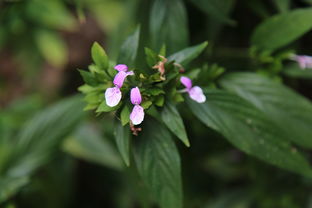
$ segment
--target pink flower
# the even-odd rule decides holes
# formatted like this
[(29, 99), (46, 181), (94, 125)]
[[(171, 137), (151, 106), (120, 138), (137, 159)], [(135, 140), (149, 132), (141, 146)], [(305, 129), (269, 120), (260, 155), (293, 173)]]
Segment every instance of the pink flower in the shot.
[(137, 125), (141, 123), (144, 119), (144, 110), (142, 106), (140, 106), (140, 105), (142, 101), (141, 95), (138, 87), (136, 87), (131, 89), (130, 98), (132, 104), (135, 105), (130, 115), (130, 119), (134, 125)]
[(312, 68), (312, 58), (311, 56), (301, 55), (292, 55), (291, 58), (292, 60), (296, 61), (299, 65), (301, 69)]
[(199, 103), (202, 103), (206, 101), (206, 97), (203, 93), (202, 89), (198, 86), (196, 86), (192, 87), (192, 80), (187, 77), (182, 76), (180, 79), (181, 83), (186, 87), (183, 91), (188, 93), (191, 99), (192, 99)]
[(118, 64), (120, 65), (116, 65), (114, 68), (119, 71), (115, 76), (113, 82), (115, 86), (116, 87), (108, 88), (107, 88), (105, 92), (105, 96), (106, 104), (111, 107), (117, 106), (120, 101), (122, 96), (120, 89), (122, 86), (124, 82), (126, 77), (129, 75), (134, 75), (133, 71), (127, 72), (128, 68), (127, 66), (123, 64)]

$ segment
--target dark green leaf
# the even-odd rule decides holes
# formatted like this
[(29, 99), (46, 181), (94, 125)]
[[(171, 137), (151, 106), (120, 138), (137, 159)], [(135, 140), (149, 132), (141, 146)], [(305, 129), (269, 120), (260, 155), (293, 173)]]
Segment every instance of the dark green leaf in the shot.
[(126, 126), (125, 127), (123, 126), (118, 122), (116, 125), (114, 135), (115, 133), (115, 138), (117, 146), (118, 149), (121, 155), (123, 160), (127, 166), (130, 166), (130, 158), (129, 154), (130, 150), (130, 128)]
[(224, 6), (229, 4), (229, 3), (235, 1), (233, 0), (191, 0), (194, 5), (195, 5), (201, 10), (216, 20), (220, 22), (225, 23), (232, 25), (235, 24), (235, 21), (231, 20), (228, 16), (226, 9), (225, 11), (226, 6)]
[(312, 70), (308, 69), (301, 69), (296, 62), (295, 64), (291, 64), (285, 67), (282, 72), (284, 74), (287, 76), (296, 78), (307, 79), (312, 79)]
[(261, 49), (270, 50), (274, 50), (284, 46), (299, 38), (306, 33), (312, 28), (312, 9), (297, 9), (290, 12), (286, 12), (282, 14), (276, 15), (266, 20), (256, 28), (252, 36), (251, 40), (252, 44)]
[(234, 92), (252, 103), (260, 109), (286, 132), (287, 137), (296, 143), (306, 147), (312, 147), (312, 132), (311, 128), (312, 124), (312, 104), (306, 99), (285, 86), (270, 80), (262, 76), (252, 73), (234, 73), (224, 76), (220, 83), (226, 89)]
[(183, 65), (187, 65), (189, 63), (198, 56), (199, 56), (206, 47), (208, 44), (208, 42), (207, 41), (200, 44), (187, 48), (177, 52), (177, 53), (172, 54), (168, 59), (169, 61), (173, 61), (173, 60), (178, 63)]
[(159, 51), (164, 44), (166, 45), (169, 53), (179, 50), (187, 46), (188, 42), (188, 31), (186, 10), (183, 1), (179, 0), (155, 0), (150, 14), (150, 35), (153, 48), (155, 51)]
[(219, 132), (230, 142), (239, 149), (246, 153), (254, 156), (266, 162), (307, 176), (311, 176), (312, 172), (308, 162), (295, 148), (290, 146), (286, 138), (285, 132), (283, 131), (266, 117), (264, 113), (257, 109), (255, 106), (234, 94), (219, 90), (209, 90), (206, 94), (208, 100), (202, 104), (197, 103), (192, 100), (186, 99), (190, 109), (196, 117), (209, 127)]
[(277, 8), (279, 12), (287, 12), (289, 10), (291, 1), (289, 0), (273, 0), (274, 4), (275, 2), (276, 8)]
[(161, 112), (161, 117), (163, 121), (166, 125), (171, 131), (173, 133), (188, 147), (190, 146), (190, 144), (185, 129), (182, 118), (181, 117), (178, 111), (174, 105), (168, 102), (167, 102)]
[(147, 63), (150, 66), (148, 67), (153, 67), (156, 63), (157, 65), (158, 60), (158, 56), (157, 53), (156, 53), (152, 50), (148, 48), (145, 48), (146, 59)]
[(16, 178), (0, 178), (0, 203), (4, 202), (5, 201), (14, 195), (19, 191), (19, 189), (26, 185), (29, 181), (29, 178), (27, 177), (20, 177)]
[(146, 126), (143, 127), (143, 132), (141, 137), (136, 139), (138, 142), (135, 147), (135, 159), (138, 170), (143, 180), (152, 193), (157, 203), (159, 204), (161, 208), (182, 208), (182, 191), (181, 176), (180, 157), (175, 145), (167, 129), (158, 122), (151, 120), (146, 120), (145, 122)]
[(112, 145), (107, 141), (109, 140), (100, 135), (99, 130), (95, 128), (90, 124), (85, 124), (80, 126), (74, 134), (66, 139), (63, 144), (63, 149), (67, 152), (78, 158), (81, 158), (88, 161), (97, 163), (118, 170), (122, 169), (123, 165), (121, 160), (118, 154)]
[(94, 42), (93, 46), (92, 44), (91, 52), (92, 58), (94, 62), (99, 68), (99, 69), (103, 70), (107, 70), (107, 69), (109, 65), (109, 61), (105, 51), (97, 42)]
[(137, 57), (137, 52), (139, 45), (140, 27), (138, 26), (134, 32), (134, 33), (129, 36), (124, 42), (121, 47), (119, 56), (118, 57), (118, 61), (117, 59), (118, 64), (125, 64), (131, 67), (133, 67), (135, 63), (136, 55)]

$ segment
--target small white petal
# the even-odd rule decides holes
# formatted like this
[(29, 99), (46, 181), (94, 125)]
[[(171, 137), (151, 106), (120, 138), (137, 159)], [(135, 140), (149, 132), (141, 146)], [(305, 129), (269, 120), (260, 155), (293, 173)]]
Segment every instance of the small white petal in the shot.
[(138, 125), (138, 124), (142, 123), (142, 122), (144, 118), (144, 111), (143, 107), (142, 107), (139, 105), (135, 105), (130, 115), (130, 119), (134, 125)]
[(204, 103), (206, 101), (206, 97), (203, 93), (202, 89), (200, 87), (196, 86), (193, 87), (188, 91), (190, 98), (194, 100), (199, 103)]
[(105, 96), (106, 104), (111, 107), (117, 106), (116, 105), (120, 102), (122, 94), (119, 88), (118, 87), (115, 87), (111, 88), (107, 88), (105, 92)]

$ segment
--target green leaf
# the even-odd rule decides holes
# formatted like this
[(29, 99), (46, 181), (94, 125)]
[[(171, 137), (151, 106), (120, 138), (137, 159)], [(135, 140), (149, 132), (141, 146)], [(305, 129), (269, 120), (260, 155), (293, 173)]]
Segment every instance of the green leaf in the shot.
[(137, 165), (138, 171), (144, 182), (150, 190), (155, 200), (160, 206), (162, 208), (182, 208), (182, 194), (181, 171), (180, 159), (179, 154), (168, 130), (162, 125), (154, 120), (147, 120), (143, 129), (142, 135), (135, 140), (138, 142), (135, 146), (135, 160)]
[(84, 81), (87, 85), (93, 86), (97, 86), (98, 83), (92, 73), (91, 73), (87, 71), (78, 69), (78, 70)]
[(188, 148), (190, 145), (185, 129), (182, 118), (181, 117), (178, 111), (174, 105), (168, 102), (167, 102), (162, 111), (161, 112), (161, 117), (163, 121), (172, 133), (174, 133)]
[(141, 105), (144, 109), (148, 109), (152, 104), (152, 102), (150, 101), (145, 101), (141, 103)]
[(7, 175), (14, 177), (20, 177), (31, 173), (38, 167), (46, 163), (57, 149), (57, 147), (64, 138), (74, 130), (82, 119), (84, 114), (82, 110), (84, 105), (80, 96), (75, 96), (64, 100), (40, 112), (31, 119), (26, 124), (19, 134), (16, 139), (17, 143), (14, 147), (14, 153), (9, 166), (7, 169)]
[(311, 128), (312, 124), (312, 104), (306, 99), (285, 86), (270, 80), (265, 77), (252, 73), (232, 73), (224, 76), (220, 83), (224, 88), (237, 94), (252, 103), (260, 109), (278, 125), (283, 129), (288, 136), (286, 137), (296, 143), (305, 147), (312, 147), (312, 132)]
[(277, 126), (263, 113), (255, 107), (255, 106), (234, 94), (219, 90), (209, 90), (206, 94), (208, 100), (202, 104), (197, 103), (193, 100), (187, 99), (187, 103), (190, 109), (200, 121), (201, 121), (207, 126), (217, 131), (225, 137), (230, 142), (239, 149), (248, 154), (256, 157), (266, 162), (291, 171), (299, 173), (306, 176), (311, 176), (312, 172), (308, 162), (302, 155), (300, 152), (290, 145), (286, 139), (286, 134)]
[(144, 48), (145, 50), (146, 57), (146, 61), (149, 67), (153, 67), (156, 63), (157, 65), (158, 60), (158, 56), (157, 53), (156, 53), (152, 50), (148, 48)]
[(282, 72), (284, 74), (287, 76), (295, 78), (308, 79), (312, 79), (312, 70), (308, 69), (301, 69), (296, 62), (295, 64), (291, 64), (285, 67)]
[(138, 25), (137, 27), (133, 34), (130, 35), (124, 42), (121, 47), (119, 56), (118, 57), (118, 61), (117, 59), (118, 64), (125, 64), (131, 67), (133, 67), (135, 63), (135, 60), (136, 58), (139, 45), (140, 28)]
[(229, 4), (229, 2), (233, 2), (235, 0), (191, 0), (191, 2), (195, 5), (201, 10), (216, 20), (220, 22), (229, 24), (230, 25), (234, 25), (235, 23), (235, 21), (231, 20), (228, 16), (226, 9), (225, 11), (226, 6), (224, 6)]
[(169, 61), (173, 61), (173, 60), (178, 63), (182, 65), (186, 65), (201, 54), (208, 44), (208, 42), (206, 41), (202, 43), (191, 47), (189, 47), (171, 55), (168, 59)]
[(97, 113), (106, 112), (111, 112), (116, 110), (121, 106), (121, 102), (117, 105), (113, 107), (111, 107), (107, 105), (105, 100), (101, 102), (101, 103), (96, 110)]
[(127, 166), (130, 166), (130, 158), (129, 154), (130, 150), (130, 129), (131, 128), (122, 126), (119, 122), (116, 125), (114, 135), (115, 133), (115, 138), (117, 146), (118, 149), (121, 155), (123, 160)]
[(287, 12), (289, 10), (291, 1), (289, 0), (274, 0), (273, 2), (278, 10), (279, 12), (284, 13), (282, 12)]
[(48, 62), (57, 67), (63, 67), (67, 60), (67, 50), (66, 45), (62, 38), (56, 33), (52, 31), (44, 30), (40, 30), (35, 33), (36, 38), (35, 38), (37, 46), (43, 56)]
[(7, 200), (11, 197), (15, 195), (19, 190), (29, 182), (29, 178), (27, 177), (22, 177), (14, 178), (8, 177), (10, 178), (4, 177), (6, 178), (0, 178), (0, 203), (1, 203)]
[(268, 50), (275, 50), (284, 46), (299, 38), (306, 33), (312, 28), (312, 9), (297, 9), (290, 12), (286, 12), (282, 14), (276, 15), (266, 20), (256, 28), (253, 34), (252, 33), (251, 43), (257, 47), (261, 49)]
[(164, 43), (167, 47), (169, 53), (185, 48), (188, 44), (188, 35), (187, 17), (186, 10), (184, 4), (182, 0), (154, 0), (154, 1), (150, 15), (150, 26), (149, 31), (152, 44), (152, 49), (159, 52)]
[(122, 126), (125, 126), (128, 122), (129, 124), (130, 118), (130, 113), (129, 106), (127, 105), (125, 105), (120, 114), (120, 118), (121, 120)]
[(106, 71), (108, 69), (109, 65), (109, 61), (106, 53), (104, 49), (96, 42), (93, 43), (91, 50), (91, 55), (94, 62), (100, 69)]
[(82, 159), (109, 167), (117, 170), (121, 170), (123, 166), (122, 162), (118, 154), (114, 148), (111, 143), (109, 143), (107, 138), (103, 137), (99, 132), (99, 130), (95, 128), (90, 124), (86, 123), (78, 128), (76, 132), (71, 136), (64, 141), (63, 146), (64, 151), (78, 158)]

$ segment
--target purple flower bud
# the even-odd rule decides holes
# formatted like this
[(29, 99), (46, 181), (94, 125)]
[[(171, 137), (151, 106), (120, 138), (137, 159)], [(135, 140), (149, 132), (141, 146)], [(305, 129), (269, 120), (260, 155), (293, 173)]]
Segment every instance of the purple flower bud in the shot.
[(299, 65), (301, 69), (312, 68), (312, 58), (311, 56), (301, 55), (294, 55), (290, 58), (295, 61), (299, 64)]
[(107, 88), (105, 92), (105, 96), (106, 104), (111, 107), (117, 106), (116, 105), (120, 102), (122, 94), (119, 88), (118, 87), (115, 87), (111, 88)]
[(137, 105), (139, 105), (140, 104), (142, 100), (140, 91), (138, 87), (133, 88), (131, 90), (130, 97), (132, 104)]
[(127, 72), (128, 70), (128, 69), (127, 65), (123, 64), (119, 64), (117, 65), (113, 68), (120, 72), (121, 71)]
[(139, 125), (144, 119), (144, 111), (143, 107), (142, 107), (139, 105), (135, 105), (133, 108), (132, 113), (131, 111), (130, 118), (131, 122), (135, 125)]
[(187, 78), (189, 77), (182, 76), (180, 79), (181, 83), (188, 89), (190, 89), (192, 87), (192, 83), (191, 79)]
[(199, 103), (202, 103), (206, 101), (206, 97), (203, 93), (202, 89), (198, 86), (196, 86), (192, 87), (192, 80), (187, 77), (182, 76), (180, 79), (181, 83), (186, 87), (182, 92), (187, 92), (189, 94), (190, 98), (194, 100)]

